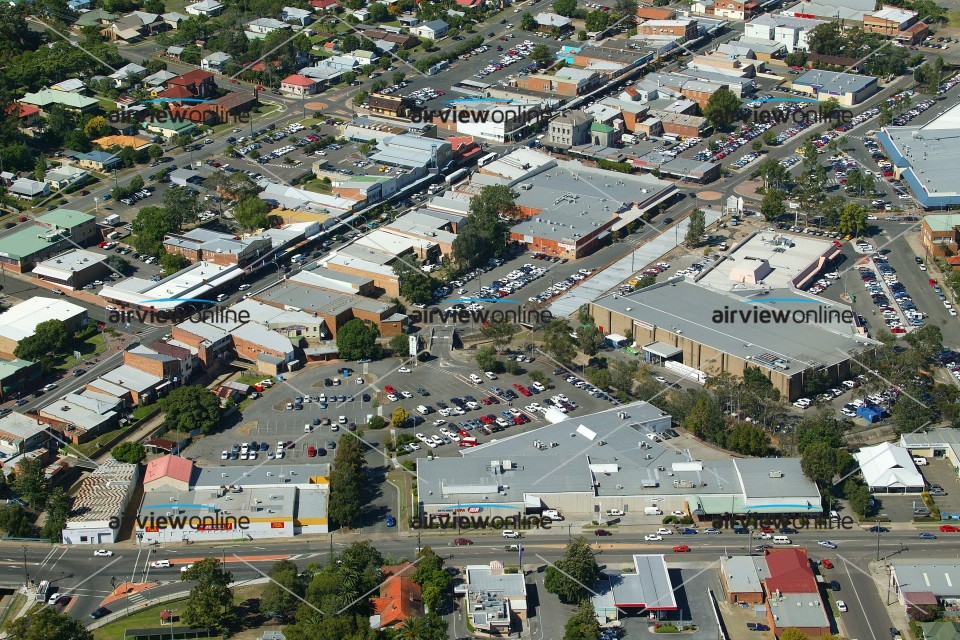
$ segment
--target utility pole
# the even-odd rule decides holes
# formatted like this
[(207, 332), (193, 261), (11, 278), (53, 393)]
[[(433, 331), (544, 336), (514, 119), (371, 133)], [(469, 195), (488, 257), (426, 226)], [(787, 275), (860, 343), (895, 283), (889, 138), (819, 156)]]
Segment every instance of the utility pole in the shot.
[(23, 565), (25, 580), (24, 584), (25, 588), (29, 585), (29, 576), (27, 566), (27, 547), (22, 545), (23, 559)]

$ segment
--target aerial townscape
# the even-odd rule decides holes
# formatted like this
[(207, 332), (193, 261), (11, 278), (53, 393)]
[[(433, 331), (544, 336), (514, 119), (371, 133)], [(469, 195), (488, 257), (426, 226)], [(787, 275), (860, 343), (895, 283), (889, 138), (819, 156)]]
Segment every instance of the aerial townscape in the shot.
[(0, 640), (658, 640), (960, 640), (960, 0), (10, 0), (0, 3)]

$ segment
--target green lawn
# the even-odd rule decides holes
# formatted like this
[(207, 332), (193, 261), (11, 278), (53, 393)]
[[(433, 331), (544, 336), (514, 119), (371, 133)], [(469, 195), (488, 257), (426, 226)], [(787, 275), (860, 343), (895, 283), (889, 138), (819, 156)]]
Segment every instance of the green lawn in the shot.
[[(163, 610), (170, 609), (177, 616), (185, 607), (186, 599), (168, 602), (164, 604), (146, 608), (135, 612), (130, 615), (102, 627), (93, 632), (95, 640), (123, 640), (126, 629), (137, 628), (156, 628), (160, 626), (160, 614)], [(112, 609), (120, 610), (127, 605), (124, 600), (114, 602)]]
[(103, 333), (98, 331), (74, 347), (74, 349), (80, 352), (81, 358), (74, 358), (71, 349), (71, 354), (60, 364), (56, 368), (62, 371), (67, 371), (71, 369), (86, 360), (101, 353), (106, 350)]
[(246, 373), (239, 376), (236, 381), (242, 384), (255, 385), (264, 380), (269, 380), (272, 382), (276, 383), (276, 379), (272, 376), (261, 374), (254, 372)]
[(332, 193), (332, 185), (319, 179), (313, 179), (301, 185), (305, 190), (321, 193)]

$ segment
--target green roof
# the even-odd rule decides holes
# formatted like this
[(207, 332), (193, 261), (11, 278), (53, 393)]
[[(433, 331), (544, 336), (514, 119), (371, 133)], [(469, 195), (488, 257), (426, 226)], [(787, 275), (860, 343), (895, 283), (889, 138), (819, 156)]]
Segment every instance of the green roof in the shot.
[(960, 225), (960, 214), (937, 214), (924, 216), (923, 220), (932, 231), (938, 232), (949, 231)]
[[(39, 226), (31, 226), (0, 239), (0, 256), (12, 258), (19, 260), (31, 256), (48, 248), (56, 243), (48, 241), (43, 235), (50, 230)], [(64, 242), (61, 237), (60, 242)]]
[(368, 175), (357, 175), (355, 176), (351, 176), (347, 182), (384, 182), (390, 179), (384, 176)]
[(70, 229), (79, 226), (84, 223), (94, 220), (94, 216), (79, 211), (66, 209), (56, 209), (37, 218), (37, 221), (46, 224), (55, 225), (59, 227)]
[(605, 133), (609, 133), (614, 131), (613, 127), (608, 125), (597, 122), (593, 122), (591, 125), (591, 131)]
[(936, 621), (938, 622), (921, 623), (921, 627), (923, 632), (923, 638), (926, 640), (956, 640), (960, 634), (960, 624), (950, 621)]
[(21, 100), (21, 102), (36, 106), (42, 109), (47, 107), (52, 104), (58, 104), (67, 107), (77, 109), (84, 109), (99, 104), (98, 100), (75, 93), (50, 89), (44, 89), (35, 93), (27, 93)]
[(83, 13), (78, 19), (75, 24), (78, 26), (94, 26), (99, 25), (103, 21), (113, 21), (118, 17), (117, 15), (103, 10), (96, 9)]
[(32, 365), (35, 363), (29, 361), (18, 359), (14, 359), (10, 361), (0, 361), (0, 381), (4, 380), (14, 375), (19, 371)]
[(152, 128), (152, 129), (160, 131), (172, 131), (178, 134), (193, 130), (197, 126), (192, 122), (186, 120), (176, 121), (172, 120), (167, 122), (161, 122), (151, 123), (147, 126), (148, 130)]

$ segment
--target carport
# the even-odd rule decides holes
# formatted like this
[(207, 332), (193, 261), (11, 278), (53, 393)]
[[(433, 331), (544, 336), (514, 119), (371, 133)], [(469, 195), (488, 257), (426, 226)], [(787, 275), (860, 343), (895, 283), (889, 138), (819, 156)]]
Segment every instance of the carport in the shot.
[(669, 344), (657, 341), (642, 347), (645, 361), (659, 365), (666, 361), (671, 360), (682, 362), (682, 349)]
[(634, 573), (611, 576), (610, 584), (615, 607), (622, 610), (647, 611), (654, 613), (659, 620), (662, 612), (677, 611), (678, 607), (664, 555), (633, 555)]

